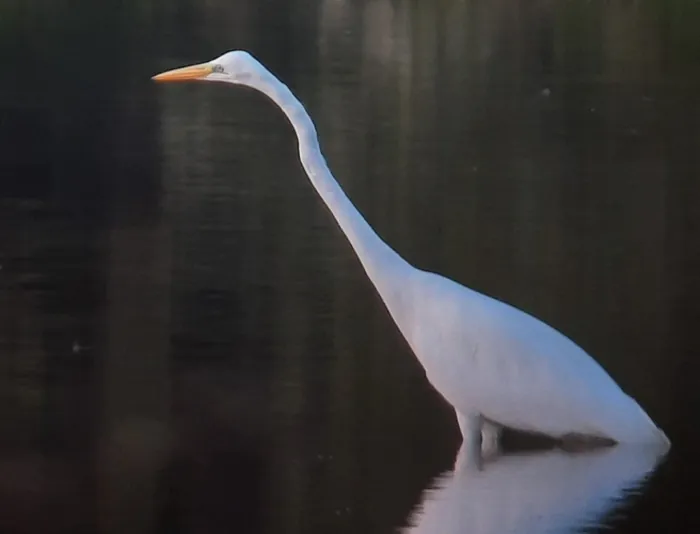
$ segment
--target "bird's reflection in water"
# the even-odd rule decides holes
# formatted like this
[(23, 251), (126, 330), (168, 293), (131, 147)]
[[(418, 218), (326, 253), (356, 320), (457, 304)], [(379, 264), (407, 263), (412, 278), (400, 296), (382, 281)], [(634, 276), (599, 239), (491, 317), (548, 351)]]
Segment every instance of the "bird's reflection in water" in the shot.
[(639, 492), (651, 473), (665, 455), (666, 451), (651, 447), (618, 446), (589, 452), (571, 453), (555, 450), (536, 453), (503, 455), (480, 463), (462, 459), (454, 471), (439, 476), (422, 495), (422, 501), (412, 513), (405, 534), (432, 533), (448, 534), (469, 532), (473, 534), (562, 534), (599, 524), (606, 514), (619, 505), (630, 495)]

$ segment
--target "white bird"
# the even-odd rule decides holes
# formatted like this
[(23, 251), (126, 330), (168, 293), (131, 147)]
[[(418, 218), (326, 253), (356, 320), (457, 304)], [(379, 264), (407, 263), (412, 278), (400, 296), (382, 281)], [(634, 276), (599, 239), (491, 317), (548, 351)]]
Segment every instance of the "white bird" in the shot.
[(505, 303), (465, 287), (438, 274), (424, 271), (409, 264), (382, 240), (350, 201), (332, 175), (322, 154), (314, 124), (303, 106), (290, 90), (246, 51), (231, 51), (209, 62), (168, 71), (152, 78), (161, 82), (195, 80), (223, 82), (250, 87), (264, 93), (283, 111), (296, 133), (301, 162), (312, 184), (331, 212), (356, 253), (365, 271), (423, 368), (430, 383), (454, 408), (465, 445), (471, 450), (492, 450), (497, 449), (501, 427), (542, 434), (558, 439), (577, 436), (615, 443), (661, 442), (669, 445), (668, 439), (633, 398), (627, 395), (595, 360), (568, 338), (538, 319)]

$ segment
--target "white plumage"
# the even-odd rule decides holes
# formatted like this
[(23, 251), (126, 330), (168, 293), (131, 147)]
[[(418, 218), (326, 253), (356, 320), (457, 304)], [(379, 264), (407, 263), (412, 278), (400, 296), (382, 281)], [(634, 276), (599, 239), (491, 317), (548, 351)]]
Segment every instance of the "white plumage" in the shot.
[(503, 426), (560, 437), (573, 434), (606, 438), (619, 442), (650, 442), (667, 439), (634, 400), (623, 392), (598, 363), (565, 336), (537, 319), (509, 305), (468, 289), (438, 275), (418, 272), (415, 287), (415, 314), (409, 327), (403, 330), (415, 353), (430, 355), (422, 361), (429, 379), (458, 412), (466, 416), (476, 412)]
[(497, 444), (498, 428), (504, 426), (519, 430), (542, 433), (558, 438), (571, 434), (608, 439), (617, 442), (668, 442), (667, 438), (633, 399), (624, 393), (597, 363), (569, 339), (537, 319), (513, 307), (464, 287), (439, 275), (422, 271), (410, 265), (381, 240), (346, 196), (330, 172), (320, 150), (314, 125), (304, 108), (287, 87), (247, 52), (233, 50), (208, 63), (168, 71), (153, 78), (159, 81), (200, 80), (226, 82), (251, 87), (265, 94), (277, 104), (287, 116), (298, 137), (300, 158), (311, 182), (334, 216), (353, 247), (367, 274), (423, 367), (430, 382), (455, 408), (465, 443), (479, 443), (485, 437), (489, 447)]

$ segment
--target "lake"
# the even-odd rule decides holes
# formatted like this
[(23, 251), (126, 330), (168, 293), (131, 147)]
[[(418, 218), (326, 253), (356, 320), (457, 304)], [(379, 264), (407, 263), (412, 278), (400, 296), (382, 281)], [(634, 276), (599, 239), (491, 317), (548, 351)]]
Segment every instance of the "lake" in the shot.
[[(239, 0), (8, 0), (0, 9), (0, 399), (0, 531), (10, 533), (319, 533), (452, 532), (537, 534), (603, 530), (626, 533), (697, 533), (698, 468), (692, 459), (700, 439), (700, 338), (694, 333), (700, 319), (700, 3), (690, 0), (442, 0)], [(376, 231), (409, 262), (517, 306), (553, 325), (586, 349), (668, 434), (674, 446), (664, 459), (625, 447), (572, 456), (559, 451), (513, 452), (475, 470), (453, 473), (461, 438), (450, 406), (432, 389), (339, 229), (300, 167), (293, 131), (280, 111), (259, 93), (222, 84), (157, 85), (149, 78), (160, 71), (210, 60), (231, 49), (247, 49), (291, 88), (314, 118), (326, 159), (340, 184)]]

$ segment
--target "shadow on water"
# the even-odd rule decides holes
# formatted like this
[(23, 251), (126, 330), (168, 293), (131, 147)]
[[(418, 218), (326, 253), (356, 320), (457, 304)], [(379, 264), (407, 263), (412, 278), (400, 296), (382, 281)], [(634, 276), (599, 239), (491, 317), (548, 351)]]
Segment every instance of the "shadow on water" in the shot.
[(403, 534), (419, 534), (426, 533), (455, 534), (467, 532), (471, 534), (562, 534), (602, 526), (613, 511), (622, 507), (643, 491), (644, 485), (664, 457), (664, 452), (651, 448), (627, 446), (620, 446), (586, 453), (571, 454), (556, 450), (537, 453), (503, 455), (487, 462), (481, 467), (466, 464), (433, 480), (430, 488), (424, 491), (420, 503), (412, 513)]

